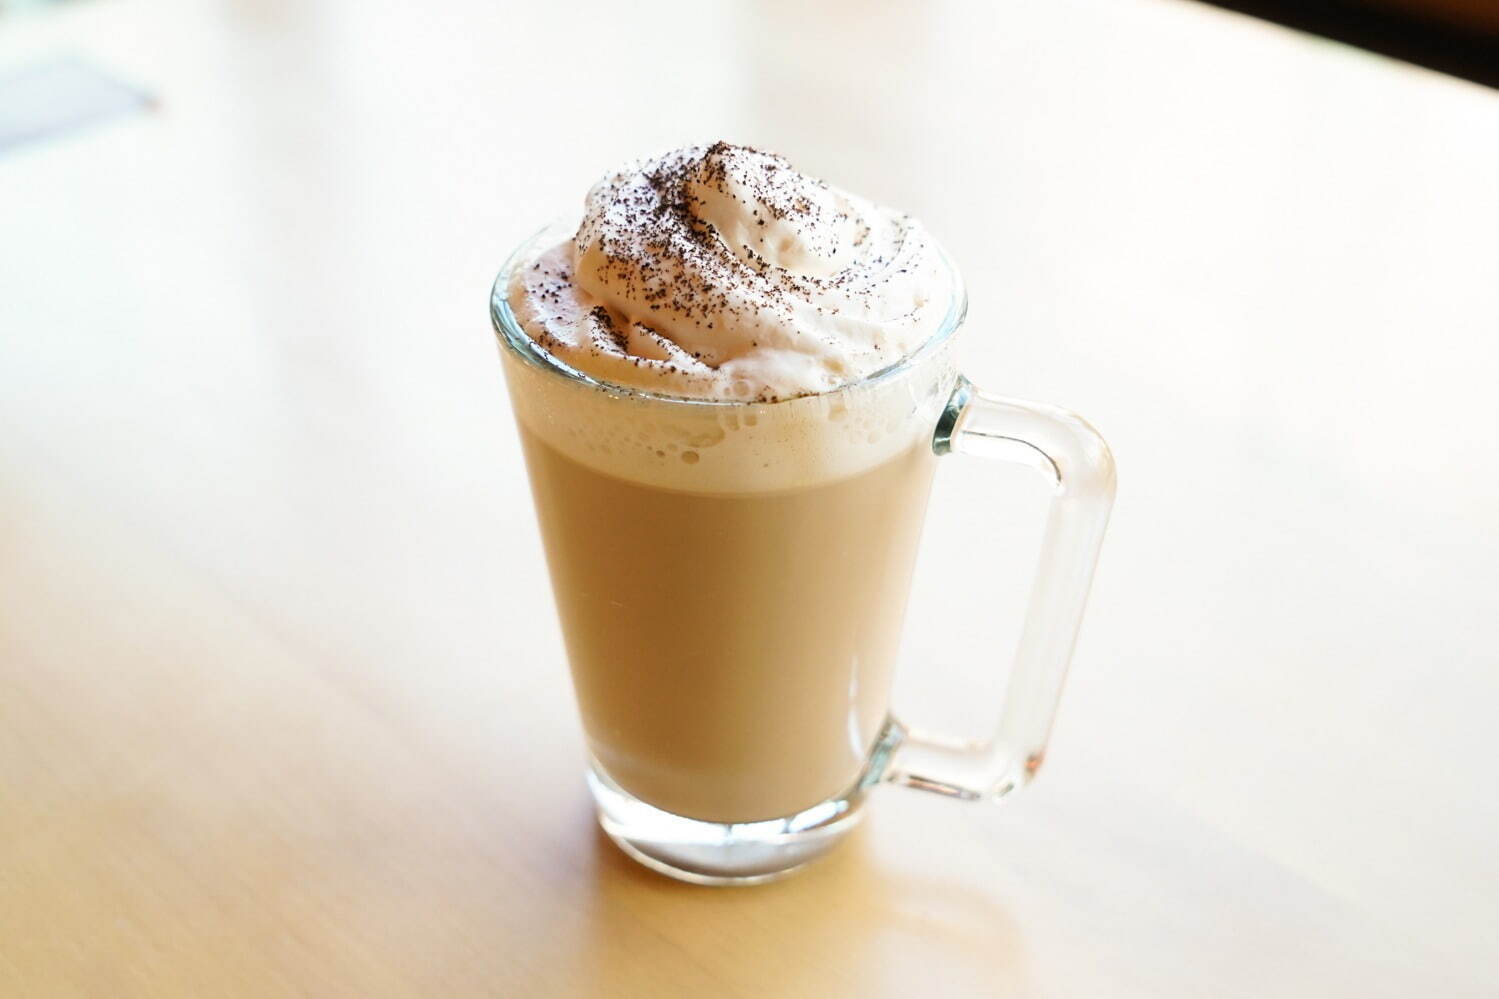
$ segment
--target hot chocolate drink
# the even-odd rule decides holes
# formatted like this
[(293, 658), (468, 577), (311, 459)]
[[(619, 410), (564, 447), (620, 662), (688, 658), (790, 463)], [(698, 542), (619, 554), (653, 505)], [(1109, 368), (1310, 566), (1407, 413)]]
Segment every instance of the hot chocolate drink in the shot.
[(666, 812), (712, 822), (739, 823), (783, 817), (833, 798), (856, 783), (885, 720), (904, 607), (933, 466), (931, 431), (957, 377), (945, 361), (904, 367), (950, 317), (952, 278), (939, 249), (917, 222), (806, 177), (775, 156), (722, 143), (676, 151), (613, 174), (590, 191), (578, 230), (536, 246), (510, 276), (508, 307), (542, 363), (505, 358), (587, 740), (598, 767), (624, 791)]

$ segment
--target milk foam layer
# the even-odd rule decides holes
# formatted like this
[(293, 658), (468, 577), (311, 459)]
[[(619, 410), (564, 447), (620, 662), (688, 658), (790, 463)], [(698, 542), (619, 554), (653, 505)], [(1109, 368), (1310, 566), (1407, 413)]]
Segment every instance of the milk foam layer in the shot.
[(947, 315), (953, 292), (948, 269), (933, 239), (917, 221), (799, 173), (779, 156), (724, 143), (678, 150), (630, 166), (602, 180), (588, 194), (578, 232), (547, 247), (513, 275), (507, 294), (512, 311), (529, 338), (564, 363), (604, 382), (666, 395), (773, 402), (837, 389), (898, 362), (932, 337)]
[(516, 419), (542, 443), (583, 466), (613, 477), (655, 487), (694, 493), (744, 495), (808, 488), (860, 474), (914, 447), (927, 447), (958, 376), (945, 345), (895, 375), (832, 392), (773, 403), (706, 405), (611, 393), (528, 362), (512, 351), (502, 353)]

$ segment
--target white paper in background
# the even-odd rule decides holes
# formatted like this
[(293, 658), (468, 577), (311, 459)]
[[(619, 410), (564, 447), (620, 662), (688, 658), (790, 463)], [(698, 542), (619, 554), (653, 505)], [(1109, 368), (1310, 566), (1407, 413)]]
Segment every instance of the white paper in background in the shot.
[(76, 58), (62, 57), (11, 71), (0, 71), (0, 154), (28, 142), (50, 138), (121, 115), (145, 109), (153, 102), (149, 95)]

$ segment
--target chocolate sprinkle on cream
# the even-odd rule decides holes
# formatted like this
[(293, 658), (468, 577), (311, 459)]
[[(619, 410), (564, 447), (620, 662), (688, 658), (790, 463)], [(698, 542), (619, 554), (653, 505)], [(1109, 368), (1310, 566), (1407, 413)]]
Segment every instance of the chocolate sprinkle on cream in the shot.
[(952, 290), (936, 244), (918, 222), (800, 173), (779, 155), (721, 142), (674, 151), (627, 167), (603, 179), (589, 192), (576, 236), (544, 250), (532, 266), (518, 269), (510, 289), (511, 305), (525, 330), (538, 344), (570, 365), (607, 382), (673, 395), (776, 401), (829, 390), (866, 376), (920, 347), (939, 328)]

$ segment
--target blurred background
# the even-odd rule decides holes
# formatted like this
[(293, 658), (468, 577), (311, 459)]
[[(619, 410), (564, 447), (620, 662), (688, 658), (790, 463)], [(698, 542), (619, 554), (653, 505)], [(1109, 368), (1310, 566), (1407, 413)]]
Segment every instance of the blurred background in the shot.
[[(673, 995), (650, 942), (622, 946), (638, 923), (749, 995), (751, 958), (725, 958), (720, 937), (747, 919), (769, 952), (828, 994), (887, 994), (940, 966), (956, 994), (1259, 994), (1483, 994), (1499, 977), (1499, 823), (1491, 720), (1499, 710), (1499, 121), (1493, 5), (1433, 0), (1212, 6), (1180, 0), (368, 4), (327, 0), (0, 0), (0, 882), (0, 993), (198, 995), (225, 982), (317, 986), (320, 966), (373, 994), (393, 982), (470, 994), (605, 994), (600, 981)], [(693, 913), (595, 854), (578, 774), (583, 762), (539, 545), (484, 308), (490, 280), (509, 250), (620, 160), (716, 137), (777, 150), (805, 171), (922, 217), (964, 268), (973, 304), (962, 350), (969, 376), (991, 390), (1075, 407), (1111, 440), (1120, 466), (1120, 494), (1045, 780), (1013, 810), (975, 819), (890, 796), (855, 857), (817, 877), (885, 886), (821, 929), (778, 937), (821, 903), (789, 893)], [(958, 465), (941, 475), (915, 593), (898, 705), (919, 720), (983, 732), (1018, 624), (1046, 499), (1023, 473)], [(980, 893), (954, 914), (913, 885)], [(970, 830), (931, 857), (933, 821)], [(992, 552), (1001, 568), (981, 575), (971, 554)], [(526, 897), (525, 919), (491, 897)]]
[(1499, 84), (1499, 7), (1487, 0), (1309, 0), (1215, 0), (1223, 6), (1348, 43), (1495, 86)]

